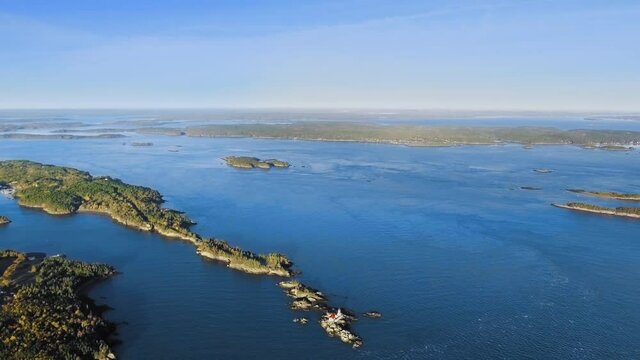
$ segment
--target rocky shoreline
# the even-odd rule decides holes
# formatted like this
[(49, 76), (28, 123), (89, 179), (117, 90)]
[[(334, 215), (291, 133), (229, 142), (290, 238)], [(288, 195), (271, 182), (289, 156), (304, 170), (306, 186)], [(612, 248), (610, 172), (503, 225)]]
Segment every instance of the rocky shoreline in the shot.
[[(189, 230), (194, 223), (181, 212), (160, 207), (163, 201), (161, 195), (153, 189), (126, 184), (117, 179), (106, 177), (93, 177), (88, 173), (73, 169), (41, 164), (27, 161), (0, 161), (0, 182), (5, 190), (10, 189), (12, 197), (17, 198), (19, 205), (41, 209), (49, 214), (67, 215), (79, 212), (86, 212), (106, 215), (118, 223), (142, 231), (155, 232), (164, 236), (188, 241), (195, 246), (197, 254), (205, 258), (224, 263), (228, 268), (250, 274), (275, 276), (287, 278), (294, 276), (293, 263), (285, 256), (278, 253), (258, 254), (235, 247), (222, 240), (203, 237)], [(357, 318), (344, 310), (328, 305), (326, 297), (320, 292), (297, 281), (281, 283), (281, 287), (286, 290), (289, 297), (293, 298), (292, 309), (304, 311), (312, 310), (324, 313), (320, 324), (330, 336), (338, 337), (342, 341), (357, 347), (362, 346), (362, 339), (350, 330), (350, 325)], [(336, 321), (335, 314), (342, 314)]]
[(354, 349), (363, 346), (363, 340), (351, 328), (352, 323), (358, 319), (352, 312), (342, 308), (329, 306), (327, 297), (323, 293), (315, 289), (309, 287), (295, 280), (292, 281), (282, 281), (277, 285), (284, 290), (287, 296), (293, 299), (290, 305), (291, 309), (297, 311), (313, 311), (321, 313), (319, 322), (321, 326), (330, 337), (335, 337), (339, 339), (344, 343), (351, 345)]

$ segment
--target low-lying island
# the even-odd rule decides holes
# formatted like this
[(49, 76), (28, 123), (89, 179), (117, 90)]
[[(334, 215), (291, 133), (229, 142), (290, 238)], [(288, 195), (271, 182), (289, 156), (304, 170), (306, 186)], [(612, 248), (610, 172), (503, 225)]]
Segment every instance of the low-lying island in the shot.
[(640, 208), (630, 207), (621, 207), (613, 208), (600, 206), (586, 203), (576, 202), (573, 202), (565, 204), (551, 204), (555, 207), (578, 211), (598, 214), (632, 218), (640, 219)]
[(262, 160), (258, 158), (254, 157), (240, 156), (229, 156), (222, 159), (227, 163), (227, 165), (232, 167), (244, 169), (251, 169), (256, 168), (263, 169), (267, 170), (273, 167), (278, 168), (287, 168), (291, 166), (288, 162), (276, 159), (268, 159)]

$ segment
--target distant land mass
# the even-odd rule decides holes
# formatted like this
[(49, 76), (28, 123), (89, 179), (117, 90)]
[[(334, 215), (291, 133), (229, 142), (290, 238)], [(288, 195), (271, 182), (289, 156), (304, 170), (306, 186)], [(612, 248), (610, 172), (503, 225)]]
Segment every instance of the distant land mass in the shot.
[(110, 134), (88, 135), (86, 136), (82, 135), (60, 134), (41, 134), (19, 133), (6, 133), (4, 134), (0, 134), (0, 139), (8, 139), (31, 140), (71, 140), (94, 139), (109, 139), (122, 138), (126, 136), (119, 134)]
[(512, 143), (539, 145), (554, 144), (600, 147), (640, 145), (640, 131), (606, 130), (561, 130), (556, 128), (538, 127), (495, 127), (400, 125), (381, 125), (353, 122), (299, 122), (287, 124), (235, 124), (189, 127), (183, 130), (186, 135), (196, 137), (239, 137), (328, 141), (361, 142), (395, 144), (411, 146), (433, 146), (478, 145)]

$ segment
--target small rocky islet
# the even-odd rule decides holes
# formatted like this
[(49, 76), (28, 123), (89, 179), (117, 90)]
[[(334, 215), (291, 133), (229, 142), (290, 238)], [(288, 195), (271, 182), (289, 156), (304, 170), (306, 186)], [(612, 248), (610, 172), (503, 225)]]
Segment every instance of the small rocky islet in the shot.
[(104, 309), (96, 306), (80, 289), (92, 282), (103, 280), (115, 275), (115, 269), (109, 265), (88, 263), (69, 260), (59, 255), (48, 257), (40, 253), (26, 253), (10, 250), (0, 251), (0, 312), (0, 359), (89, 359), (104, 360), (116, 358), (111, 348), (112, 343), (111, 338), (115, 331), (115, 325), (105, 320), (101, 316)]
[(0, 215), (0, 226), (9, 224), (11, 221), (8, 217)]
[(363, 314), (366, 317), (374, 319), (381, 318), (382, 316), (383, 315), (379, 312), (374, 310), (370, 310), (372, 311), (368, 311)]
[[(320, 320), (320, 325), (329, 336), (338, 338), (344, 343), (351, 345), (355, 348), (361, 347), (363, 343), (362, 339), (351, 328), (352, 322), (357, 320), (356, 316), (351, 312), (343, 308), (330, 306), (327, 297), (321, 292), (305, 285), (296, 280), (283, 281), (278, 284), (292, 300), (290, 306), (292, 310), (301, 311), (313, 311), (321, 313)], [(295, 318), (293, 322), (298, 322), (303, 321)]]
[(228, 156), (223, 159), (227, 165), (231, 167), (243, 169), (255, 169), (253, 168), (263, 169), (267, 170), (273, 168), (288, 168), (291, 166), (288, 162), (276, 159), (268, 159), (262, 160), (258, 158), (254, 157), (240, 156)]

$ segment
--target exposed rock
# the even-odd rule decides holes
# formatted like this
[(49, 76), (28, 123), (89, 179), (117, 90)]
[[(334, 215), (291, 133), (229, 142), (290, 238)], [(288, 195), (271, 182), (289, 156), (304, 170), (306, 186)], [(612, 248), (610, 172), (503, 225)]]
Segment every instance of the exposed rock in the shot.
[(284, 289), (291, 289), (297, 287), (301, 285), (299, 281), (295, 280), (292, 280), (288, 281), (282, 281), (278, 283), (278, 286)]
[(382, 314), (380, 312), (376, 311), (369, 311), (362, 314), (366, 317), (371, 318), (381, 318), (382, 316)]
[(0, 216), (0, 226), (3, 225), (9, 224), (11, 221), (10, 219), (4, 216)]
[(302, 317), (300, 318), (296, 318), (292, 321), (295, 323), (297, 323), (301, 325), (305, 325), (309, 323), (307, 322), (310, 321), (306, 318)]
[(262, 160), (258, 158), (254, 157), (240, 156), (229, 156), (222, 159), (230, 166), (237, 168), (249, 169), (256, 168), (265, 169), (269, 169), (273, 167), (280, 168), (287, 168), (291, 166), (288, 162), (276, 159), (270, 159)]
[(326, 302), (327, 300), (325, 296), (319, 291), (305, 285), (295, 280), (291, 281), (283, 281), (278, 284), (281, 288), (283, 288), (288, 296), (294, 299), (291, 304), (291, 309), (296, 310), (302, 310), (307, 311), (313, 309), (317, 309), (322, 310), (327, 308)]
[(329, 336), (338, 337), (343, 342), (351, 345), (355, 348), (362, 346), (363, 342), (359, 336), (352, 332), (350, 326), (355, 317), (342, 312), (340, 308), (335, 311), (328, 311), (323, 314), (320, 321), (321, 326)]
[(15, 189), (12, 188), (12, 187), (5, 183), (0, 181), (0, 195), (13, 199), (15, 196)]

